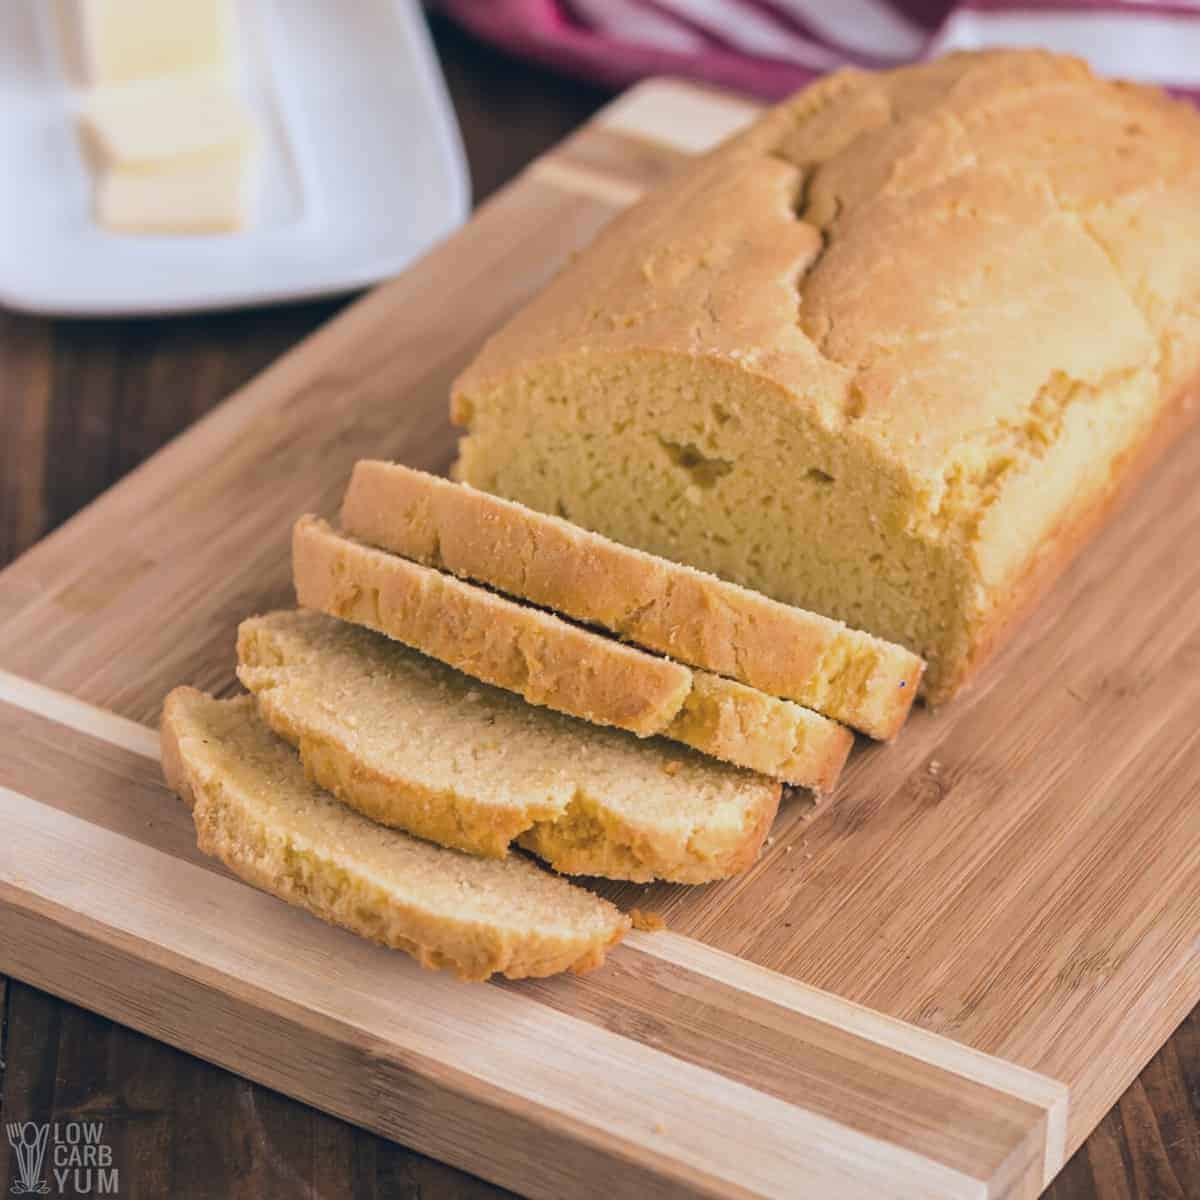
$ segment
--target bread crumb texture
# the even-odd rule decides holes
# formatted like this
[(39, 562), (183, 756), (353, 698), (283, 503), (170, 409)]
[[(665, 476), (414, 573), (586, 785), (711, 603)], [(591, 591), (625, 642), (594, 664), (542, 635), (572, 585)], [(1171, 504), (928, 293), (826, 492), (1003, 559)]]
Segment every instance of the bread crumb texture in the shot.
[(473, 857), (423, 842), (365, 819), (308, 780), (295, 753), (257, 718), (252, 697), (221, 702), (190, 688), (178, 688), (166, 700), (162, 727), (164, 771), (169, 785), (191, 805), (201, 851), (219, 859), (244, 880), (322, 918), (382, 944), (405, 951), (426, 967), (450, 970), (462, 979), (484, 979), (496, 972), (514, 978), (587, 970), (602, 964), (606, 950), (623, 936), (630, 921), (610, 903), (517, 857), (499, 861)]
[(455, 474), (471, 484), (897, 642), (928, 659), (927, 695), (946, 700), (968, 678), (1015, 609), (1039, 556), (1071, 553), (1054, 538), (1110, 494), (1124, 463), (1200, 368), (1200, 114), (1150, 88), (1098, 80), (1081, 61), (1038, 51), (969, 53), (887, 73), (838, 72), (795, 96), (625, 214), (486, 345), (454, 386), (453, 417), (467, 428)]
[(255, 694), (262, 720), (296, 748), (310, 778), (371, 819), (466, 852), (502, 859), (517, 840), (563, 872), (644, 881), (706, 882), (733, 874), (754, 862), (779, 803), (780, 784), (656, 739), (643, 740), (526, 704), (514, 694), (485, 684), (376, 633), (315, 612), (296, 611), (251, 618), (240, 625), (238, 641), (238, 678)]
[(356, 464), (341, 512), (342, 527), (354, 537), (425, 564), (469, 578), (611, 632), (625, 640), (801, 704), (884, 740), (895, 736), (910, 710), (925, 664), (909, 651), (826, 617), (776, 601), (705, 572), (618, 543), (550, 514), (539, 513), (521, 504), (394, 463), (363, 461)]
[(475, 678), (511, 691), (533, 704), (646, 737), (660, 733), (720, 760), (823, 793), (832, 790), (854, 740), (849, 729), (796, 703), (767, 695), (743, 684), (678, 664), (425, 566), (345, 538), (319, 519), (302, 517), (293, 534), (293, 574), (299, 604), (382, 633)]
[(634, 907), (628, 912), (634, 929), (644, 932), (657, 932), (667, 929), (667, 924), (664, 918), (658, 913), (647, 911)]

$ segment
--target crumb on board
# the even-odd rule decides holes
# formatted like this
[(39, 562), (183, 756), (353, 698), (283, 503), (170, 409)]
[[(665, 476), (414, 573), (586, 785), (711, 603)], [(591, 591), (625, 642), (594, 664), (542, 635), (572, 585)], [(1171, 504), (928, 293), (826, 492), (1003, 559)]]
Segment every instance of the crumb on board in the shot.
[(663, 769), (666, 774), (670, 776), (675, 776), (679, 771), (683, 765), (681, 761), (677, 760), (671, 760), (664, 764)]
[(644, 911), (636, 907), (630, 910), (629, 914), (634, 929), (645, 932), (656, 932), (666, 929), (666, 922), (659, 913)]
[(655, 1119), (653, 1126), (653, 1132), (662, 1135), (666, 1130), (666, 1126), (664, 1121), (660, 1119)]

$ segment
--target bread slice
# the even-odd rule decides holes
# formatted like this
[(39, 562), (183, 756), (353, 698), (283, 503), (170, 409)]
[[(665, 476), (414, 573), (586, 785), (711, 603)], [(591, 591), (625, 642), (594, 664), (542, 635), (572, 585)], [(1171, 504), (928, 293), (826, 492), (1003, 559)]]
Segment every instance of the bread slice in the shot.
[(472, 853), (502, 858), (516, 839), (561, 871), (640, 881), (709, 882), (746, 869), (756, 858), (779, 804), (780, 784), (657, 739), (642, 740), (526, 704), (512, 693), (488, 686), (375, 632), (303, 609), (251, 618), (239, 626), (238, 677), (256, 695), (260, 715), (273, 730), (298, 748), (307, 774), (345, 803), (377, 821)]
[(619, 543), (521, 504), (394, 463), (362, 460), (355, 466), (340, 515), (345, 532), (370, 544), (483, 583), (581, 621), (597, 624), (636, 644), (812, 708), (881, 740), (895, 737), (907, 717), (923, 674), (924, 662), (908, 650), (815, 613), (781, 603), (710, 574)]
[(343, 537), (315, 517), (302, 517), (294, 527), (293, 574), (299, 603), (378, 631), (484, 681), (520, 694), (529, 702), (645, 736), (659, 733), (726, 761), (823, 793), (832, 789), (854, 740), (848, 729), (801, 706), (655, 656), (435, 570)]
[(162, 759), (167, 782), (191, 806), (201, 850), (221, 860), (239, 877), (329, 922), (411, 955), (425, 967), (449, 969), (463, 979), (484, 979), (496, 972), (514, 978), (592, 969), (603, 962), (605, 951), (625, 934), (630, 921), (610, 903), (545, 872), (518, 856), (502, 861), (480, 859), (437, 847), (375, 824), (347, 808), (307, 780), (296, 754), (259, 720), (251, 696), (223, 702), (190, 688), (177, 688), (166, 699), (162, 727)]

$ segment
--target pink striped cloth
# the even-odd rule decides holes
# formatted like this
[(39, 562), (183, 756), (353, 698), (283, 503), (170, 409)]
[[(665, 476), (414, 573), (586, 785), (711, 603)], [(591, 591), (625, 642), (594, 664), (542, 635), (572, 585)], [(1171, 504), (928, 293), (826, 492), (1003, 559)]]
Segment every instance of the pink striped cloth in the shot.
[(877, 67), (900, 64), (957, 49), (1035, 46), (1082, 55), (1101, 73), (1155, 83), (1200, 101), (1200, 0), (874, 0), (440, 0), (442, 7), (476, 34), (526, 58), (616, 87), (653, 74), (686, 76), (769, 98), (785, 95), (821, 73), (842, 65)]

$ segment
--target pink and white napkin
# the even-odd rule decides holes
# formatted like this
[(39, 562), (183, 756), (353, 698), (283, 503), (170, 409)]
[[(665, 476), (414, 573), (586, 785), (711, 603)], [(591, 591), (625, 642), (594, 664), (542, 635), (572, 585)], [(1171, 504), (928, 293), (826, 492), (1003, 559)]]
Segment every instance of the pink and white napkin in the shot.
[(685, 76), (770, 98), (783, 96), (821, 73), (843, 65), (885, 67), (918, 60), (954, 49), (1033, 46), (1082, 55), (1101, 73), (1155, 83), (1200, 101), (1200, 0), (915, 0), (440, 0), (441, 6), (474, 33), (533, 61), (617, 87), (652, 74)]

